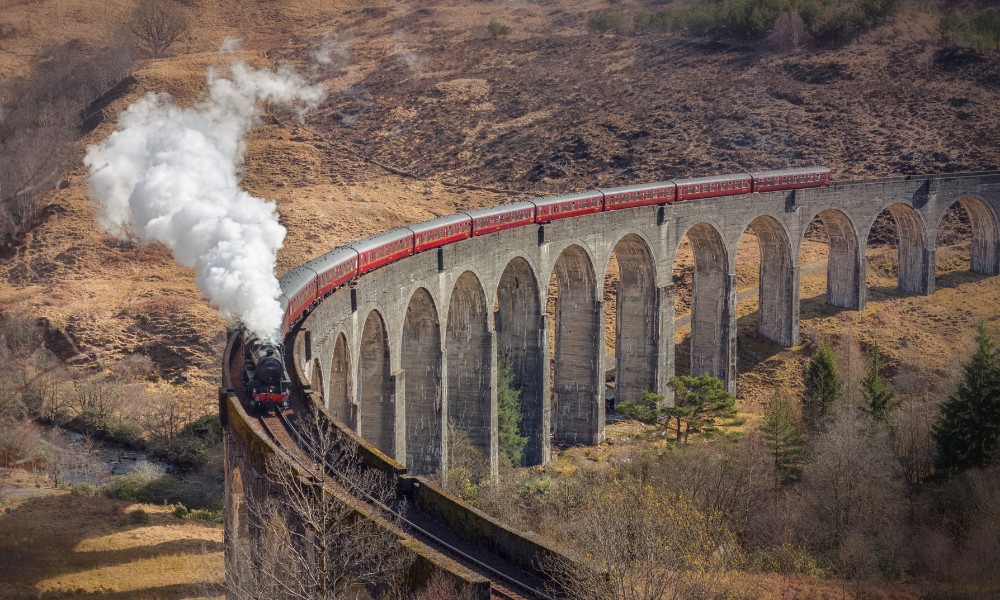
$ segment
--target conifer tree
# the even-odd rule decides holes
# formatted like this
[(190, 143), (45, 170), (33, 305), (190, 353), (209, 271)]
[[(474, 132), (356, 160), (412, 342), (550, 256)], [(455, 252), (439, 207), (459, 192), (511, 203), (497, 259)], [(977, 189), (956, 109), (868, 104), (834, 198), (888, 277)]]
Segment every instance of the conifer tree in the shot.
[(932, 430), (938, 451), (937, 463), (940, 469), (948, 473), (954, 473), (970, 468), (985, 466), (1000, 453), (1000, 351), (995, 340), (990, 337), (984, 325), (979, 324), (976, 351), (968, 362), (963, 364), (963, 378), (956, 390), (942, 405), (939, 419)]
[(894, 391), (890, 389), (881, 375), (881, 353), (878, 344), (874, 343), (866, 354), (866, 372), (861, 384), (861, 390), (864, 401), (864, 408), (872, 417), (877, 422), (885, 423), (894, 410), (898, 407), (899, 402)]
[(816, 351), (807, 367), (804, 378), (805, 388), (805, 394), (803, 400), (803, 412), (805, 421), (808, 427), (813, 430), (820, 429), (823, 421), (830, 412), (832, 407), (842, 396), (842, 384), (838, 370), (836, 359), (828, 343), (824, 340)]
[[(689, 433), (698, 432), (703, 426), (712, 424), (717, 417), (730, 418), (736, 416), (735, 397), (729, 393), (721, 380), (706, 373), (699, 377), (685, 376), (675, 376), (668, 379), (668, 384), (675, 394), (675, 406), (662, 408), (661, 412), (668, 417), (683, 418), (687, 421)], [(677, 440), (681, 441), (681, 430), (678, 422)]]
[(803, 463), (804, 447), (801, 434), (796, 424), (791, 404), (783, 393), (777, 390), (765, 410), (765, 418), (762, 431), (775, 466), (776, 476), (779, 483), (790, 483), (798, 480), (802, 470)]
[(498, 428), (498, 442), (500, 449), (500, 454), (511, 466), (518, 467), (522, 465), (523, 459), (523, 452), (527, 442), (527, 437), (521, 434), (521, 423), (522, 419), (520, 391), (513, 386), (513, 376), (507, 366), (501, 363), (498, 370), (497, 393)]

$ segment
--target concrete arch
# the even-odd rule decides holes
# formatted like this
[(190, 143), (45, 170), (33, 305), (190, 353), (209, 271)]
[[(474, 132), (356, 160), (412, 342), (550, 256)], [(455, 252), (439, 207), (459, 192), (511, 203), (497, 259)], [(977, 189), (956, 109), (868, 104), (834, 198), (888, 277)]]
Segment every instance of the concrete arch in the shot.
[(928, 294), (933, 292), (933, 267), (930, 263), (929, 258), (926, 227), (922, 215), (909, 204), (894, 202), (882, 208), (869, 225), (865, 237), (866, 243), (877, 217), (887, 210), (895, 223), (898, 241), (898, 262), (897, 285), (900, 290), (911, 293)]
[(627, 234), (614, 245), (612, 253), (616, 257), (619, 268), (619, 281), (616, 287), (615, 372), (616, 401), (639, 402), (643, 391), (656, 392), (658, 348), (658, 311), (655, 258), (646, 240), (636, 234)]
[[(234, 465), (228, 482), (229, 496), (227, 504), (228, 514), (226, 519), (227, 533), (227, 538), (231, 539), (234, 545), (245, 545), (250, 545), (249, 522), (249, 514), (245, 488), (240, 467)], [(243, 547), (248, 550), (248, 546)]]
[(808, 223), (818, 216), (824, 224), (828, 241), (827, 287), (826, 302), (833, 306), (857, 310), (863, 309), (866, 301), (865, 276), (865, 260), (859, 241), (858, 231), (852, 219), (844, 212), (835, 208), (826, 208), (809, 219)]
[[(706, 221), (692, 226), (685, 232), (693, 248), (694, 262), (691, 309), (691, 348), (690, 375), (697, 376), (707, 373), (724, 381), (730, 390), (735, 389), (735, 327), (731, 327), (735, 306), (735, 276), (730, 274), (729, 256), (721, 230)], [(683, 237), (678, 238), (678, 245)]]
[[(584, 260), (596, 282), (598, 260), (597, 259), (598, 254), (585, 242), (581, 240), (568, 240), (560, 244), (552, 242), (549, 249), (550, 256), (557, 256), (556, 262), (551, 263), (550, 269), (542, 283), (549, 282), (554, 274), (558, 278), (559, 261), (568, 255)], [(603, 301), (603, 295), (599, 285), (593, 288), (594, 295), (592, 300), (599, 303)], [(583, 265), (584, 263), (579, 261), (574, 258), (573, 265)]]
[(315, 358), (312, 363), (310, 379), (310, 388), (321, 397), (322, 404), (327, 405), (327, 392), (324, 384), (325, 382), (322, 367), (319, 358)]
[(989, 205), (980, 198), (975, 196), (964, 196), (951, 202), (942, 213), (935, 231), (939, 231), (940, 227), (948, 208), (956, 202), (960, 203), (968, 215), (972, 232), (970, 252), (971, 256), (970, 271), (986, 275), (1000, 275), (1000, 217), (993, 211)]
[(366, 318), (362, 332), (358, 362), (358, 371), (359, 399), (357, 413), (357, 432), (363, 437), (389, 456), (395, 456), (395, 386), (390, 369), (390, 353), (387, 333), (383, 316), (376, 310), (371, 310)]
[(446, 327), (446, 353), (448, 380), (448, 397), (447, 412), (449, 424), (468, 435), (470, 442), (478, 448), (488, 457), (494, 455), (496, 443), (493, 424), (496, 419), (493, 373), (494, 354), (492, 336), (488, 325), (489, 310), (481, 282), (472, 271), (465, 271), (457, 280), (451, 296)]
[(554, 319), (555, 347), (553, 380), (554, 440), (567, 443), (595, 444), (601, 441), (604, 426), (603, 375), (600, 371), (603, 352), (603, 324), (602, 304), (598, 302), (595, 272), (590, 256), (584, 248), (574, 244), (565, 248), (557, 258), (553, 270), (558, 287), (558, 297), (555, 304)]
[(337, 336), (329, 373), (329, 391), (326, 401), (327, 407), (331, 414), (338, 418), (350, 427), (355, 427), (355, 418), (351, 393), (351, 371), (350, 352), (346, 337), (342, 331)]
[(524, 453), (525, 465), (545, 464), (549, 458), (548, 413), (545, 403), (545, 387), (546, 383), (544, 363), (545, 317), (540, 301), (540, 286), (534, 270), (528, 261), (519, 256), (509, 260), (501, 275), (496, 290), (496, 311), (494, 315), (494, 326), (499, 357), (511, 374), (514, 387), (520, 391), (522, 417), (521, 422), (521, 434), (528, 438)]
[(797, 286), (796, 277), (797, 266), (793, 256), (790, 238), (785, 227), (780, 221), (769, 215), (760, 215), (747, 224), (754, 232), (757, 238), (760, 251), (760, 262), (758, 292), (758, 331), (767, 339), (788, 348), (798, 342), (798, 299), (795, 291)]
[(442, 390), (442, 372), (441, 331), (435, 303), (427, 288), (418, 288), (413, 294), (407, 306), (403, 324), (401, 352), (401, 364), (404, 376), (406, 465), (414, 474), (430, 474), (442, 468), (443, 439), (441, 394)]

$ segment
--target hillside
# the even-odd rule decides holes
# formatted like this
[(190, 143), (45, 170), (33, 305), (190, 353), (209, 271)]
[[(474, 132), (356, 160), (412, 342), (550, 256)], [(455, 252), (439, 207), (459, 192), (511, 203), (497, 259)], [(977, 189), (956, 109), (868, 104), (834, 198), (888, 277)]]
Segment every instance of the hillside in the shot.
[[(329, 86), (328, 102), (307, 117), (307, 128), (272, 118), (249, 140), (243, 184), (251, 193), (275, 200), (289, 233), (277, 267), (280, 272), (332, 246), (406, 222), (526, 195), (679, 176), (818, 163), (831, 165), (838, 177), (996, 168), (1000, 161), (996, 108), (999, 92), (996, 61), (945, 53), (932, 46), (924, 16), (906, 11), (885, 37), (869, 36), (840, 48), (770, 54), (664, 34), (596, 35), (585, 31), (585, 16), (602, 4), (561, 2), (530, 4), (439, 2), (416, 8), (403, 5), (295, 2), (245, 11), (226, 1), (207, 0), (185, 7), (196, 24), (189, 37), (167, 59), (137, 63), (136, 84), (104, 110), (107, 121), (84, 139), (80, 148), (111, 133), (116, 113), (148, 91), (167, 91), (186, 104), (204, 88), (205, 69), (232, 60), (215, 52), (227, 35), (244, 38), (239, 58), (258, 64), (289, 63)], [(82, 168), (75, 170), (64, 188), (49, 195), (44, 220), (15, 254), (3, 259), (1, 300), (66, 330), (86, 353), (113, 359), (135, 351), (150, 354), (165, 374), (211, 388), (224, 324), (192, 284), (192, 272), (177, 266), (162, 247), (138, 248), (103, 235), (94, 224)], [(28, 73), (34, 60), (44, 60), (46, 44), (76, 37), (96, 46), (128, 3), (109, 3), (100, 15), (71, 0), (12, 3), (4, 14), (17, 33), (0, 40), (0, 69), (6, 76)], [(493, 40), (484, 27), (492, 18), (510, 25), (511, 35)], [(452, 181), (513, 190), (508, 194), (441, 185)], [(419, 176), (401, 176), (375, 165), (370, 158)], [(643, 5), (622, 2), (620, 8), (637, 12)]]
[[(104, 98), (103, 121), (77, 143), (79, 154), (114, 131), (119, 113), (149, 92), (169, 92), (181, 105), (192, 105), (206, 89), (205, 72), (239, 59), (259, 67), (289, 64), (329, 89), (327, 99), (301, 122), (279, 112), (268, 113), (248, 140), (241, 184), (255, 196), (274, 200), (288, 233), (276, 267), (279, 274), (337, 245), (405, 223), (522, 197), (677, 177), (816, 164), (829, 165), (838, 179), (1000, 168), (1000, 56), (938, 45), (937, 14), (920, 10), (927, 2), (908, 2), (897, 18), (852, 40), (780, 53), (733, 43), (630, 29), (601, 34), (587, 32), (587, 18), (609, 7), (628, 16), (661, 8), (660, 0), (543, 0), (527, 2), (439, 0), (411, 3), (372, 0), (257, 2), (177, 0), (193, 24), (191, 32), (162, 59), (135, 62), (135, 83)], [(200, 411), (213, 411), (226, 323), (195, 287), (193, 271), (178, 265), (165, 247), (117, 240), (100, 230), (87, 195), (86, 170), (79, 165), (45, 199), (41, 221), (13, 251), (0, 257), (0, 316), (38, 317), (55, 334), (49, 339), (79, 378), (102, 370), (134, 352), (150, 356), (160, 376), (146, 386), (174, 390), (202, 399)], [(938, 239), (938, 290), (931, 298), (896, 293), (893, 223), (881, 222), (869, 243), (869, 308), (858, 313), (824, 305), (826, 244), (821, 227), (811, 231), (801, 253), (802, 345), (781, 349), (754, 334), (759, 250), (751, 231), (741, 241), (738, 267), (740, 414), (752, 428), (777, 387), (799, 394), (803, 367), (819, 340), (829, 338), (856, 379), (860, 348), (878, 340), (885, 354), (885, 373), (923, 424), (952, 384), (957, 363), (969, 350), (973, 327), (982, 319), (996, 333), (1000, 280), (968, 274), (968, 223), (956, 209)], [(206, 569), (217, 569), (219, 531), (180, 522), (158, 510), (137, 534), (123, 520), (127, 505), (99, 499), (85, 505), (62, 495), (20, 504), (0, 522), (1, 536), (35, 541), (38, 564), (25, 575), (39, 590), (10, 586), (11, 593), (113, 593), (120, 598), (209, 594), (192, 582), (215, 580), (204, 573), (159, 574), (130, 587), (122, 583), (132, 572), (124, 554), (141, 546), (140, 562), (157, 574), (154, 560), (202, 552)], [(97, 7), (82, 0), (0, 0), (0, 81), (28, 75), (57, 56), (52, 46), (72, 42), (83, 53), (121, 40), (120, 24), (135, 1), (111, 0)], [(660, 433), (628, 423), (608, 426), (609, 445), (564, 450), (546, 474), (591, 462), (611, 462), (665, 444)], [(674, 264), (678, 317), (688, 312), (692, 255), (685, 241)], [(66, 543), (42, 548), (53, 532), (16, 522), (19, 515), (48, 519), (68, 513)], [(814, 577), (794, 575), (782, 584), (787, 597), (841, 597), (845, 589), (816, 591)], [(230, 36), (243, 39), (236, 55), (220, 54), (219, 47)], [(686, 331), (677, 335), (678, 370), (685, 368)], [(59, 555), (73, 551), (74, 572), (60, 566)], [(486, 28), (491, 21), (510, 27), (509, 33), (495, 36)]]

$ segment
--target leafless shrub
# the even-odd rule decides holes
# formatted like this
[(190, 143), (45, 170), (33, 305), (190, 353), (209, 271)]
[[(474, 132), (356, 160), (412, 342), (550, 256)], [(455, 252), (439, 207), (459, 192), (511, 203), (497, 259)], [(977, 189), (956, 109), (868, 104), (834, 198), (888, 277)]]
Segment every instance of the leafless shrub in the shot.
[(803, 494), (812, 510), (809, 517), (813, 526), (813, 545), (835, 560), (844, 574), (853, 577), (864, 577), (892, 567), (878, 562), (877, 557), (897, 556), (900, 544), (902, 508), (905, 504), (900, 473), (887, 431), (868, 417), (851, 408), (844, 408), (838, 413), (825, 431), (814, 439), (812, 460), (803, 471)]
[(9, 472), (13, 467), (29, 468), (46, 465), (51, 455), (42, 442), (36, 427), (29, 423), (17, 423), (0, 421), (0, 473)]
[(456, 583), (447, 579), (438, 572), (431, 579), (426, 587), (411, 597), (411, 600), (475, 600), (475, 596), (470, 589), (460, 590)]
[(904, 480), (910, 485), (918, 485), (933, 475), (936, 449), (931, 433), (931, 428), (937, 417), (937, 408), (927, 402), (914, 402), (911, 398), (910, 402), (904, 402), (893, 418), (894, 431), (893, 440)]
[(138, 353), (134, 353), (125, 357), (111, 367), (112, 372), (118, 377), (123, 380), (128, 380), (149, 379), (155, 372), (155, 366), (151, 358), (144, 354)]
[(39, 347), (42, 341), (42, 335), (36, 320), (24, 314), (8, 314), (0, 314), (0, 344), (4, 345), (12, 354), (7, 359), (25, 357)]
[(34, 225), (42, 199), (55, 188), (68, 168), (78, 161), (72, 143), (78, 138), (86, 109), (131, 73), (131, 53), (121, 40), (112, 35), (112, 44), (102, 49), (90, 49), (78, 40), (51, 46), (40, 53), (41, 59), (32, 77), (7, 81), (0, 85), (0, 249), (9, 248), (19, 243), (24, 233)]
[(579, 550), (582, 560), (572, 562), (560, 560), (551, 561), (543, 566), (569, 597), (581, 600), (604, 600), (610, 598), (625, 600), (649, 600), (720, 597), (710, 578), (701, 578), (701, 574), (723, 572), (739, 559), (739, 547), (734, 536), (724, 525), (720, 515), (700, 511), (689, 495), (665, 493), (655, 486), (632, 479), (624, 479), (607, 483), (595, 491), (594, 501), (587, 504), (575, 520), (567, 524), (575, 548)]
[[(334, 490), (320, 485), (324, 469), (318, 462), (308, 467), (315, 471), (303, 478), (279, 457), (272, 457), (267, 464), (262, 484), (246, 495), (246, 503), (231, 514), (227, 532), (232, 538), (233, 559), (227, 562), (226, 582), (233, 598), (342, 598), (365, 597), (359, 593), (365, 590), (374, 597), (399, 596), (403, 590), (402, 578), (410, 563), (395, 537), (377, 522), (359, 516), (355, 507)], [(326, 456), (328, 469), (341, 473), (369, 496), (387, 504), (394, 494), (389, 482), (380, 474), (359, 468), (354, 452), (338, 443), (337, 434), (315, 414), (299, 423), (298, 428), (317, 456)], [(245, 519), (244, 523), (232, 523), (233, 519)]]
[(137, 43), (149, 54), (156, 59), (163, 56), (169, 48), (186, 34), (189, 29), (188, 18), (169, 0), (142, 0), (133, 11), (129, 24), (133, 35)]
[(737, 531), (744, 531), (769, 499), (775, 484), (774, 465), (760, 437), (755, 435), (746, 438), (737, 445), (722, 440), (712, 443), (691, 445), (676, 448), (675, 452), (659, 458), (636, 462), (633, 467), (643, 470), (637, 476), (647, 479), (663, 489), (689, 495), (700, 510), (724, 515)]
[(765, 42), (768, 46), (778, 51), (787, 52), (799, 47), (805, 42), (805, 25), (800, 15), (796, 12), (791, 12), (782, 15), (776, 22), (771, 32), (766, 39)]

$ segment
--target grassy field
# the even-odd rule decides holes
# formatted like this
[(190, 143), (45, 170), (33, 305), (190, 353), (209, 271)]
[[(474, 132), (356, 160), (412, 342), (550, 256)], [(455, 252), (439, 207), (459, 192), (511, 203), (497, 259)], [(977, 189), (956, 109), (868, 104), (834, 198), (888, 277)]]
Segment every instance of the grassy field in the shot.
[[(36, 488), (28, 482), (22, 489), (33, 493), (33, 497), (11, 501), (3, 507), (0, 521), (0, 597), (8, 600), (46, 598), (100, 598), (112, 600), (222, 598), (223, 529), (207, 522), (176, 518), (168, 507), (134, 504), (102, 498), (87, 498), (45, 488)], [(8, 488), (5, 495), (16, 496)]]

